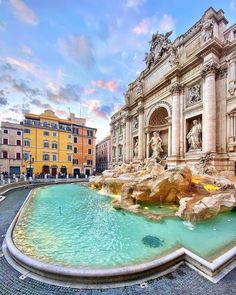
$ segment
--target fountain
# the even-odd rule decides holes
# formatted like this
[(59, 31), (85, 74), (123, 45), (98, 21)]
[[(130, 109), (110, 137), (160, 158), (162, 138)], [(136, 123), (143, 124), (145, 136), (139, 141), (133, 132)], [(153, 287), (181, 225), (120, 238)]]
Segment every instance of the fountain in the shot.
[[(130, 163), (121, 165), (110, 171), (104, 171), (103, 175), (98, 177), (94, 177), (90, 179), (90, 187), (102, 190), (105, 193), (119, 196), (113, 202), (113, 207), (117, 209), (122, 209), (137, 213), (142, 214), (152, 219), (160, 220), (164, 217), (170, 217), (170, 215), (155, 214), (151, 211), (145, 210), (140, 206), (140, 202), (147, 202), (153, 204), (176, 204), (178, 208), (175, 215), (185, 220), (192, 221), (199, 221), (208, 219), (215, 216), (219, 213), (232, 210), (236, 205), (236, 190), (231, 181), (223, 176), (219, 175), (211, 164), (212, 154), (208, 153), (200, 159), (199, 164), (193, 169), (187, 166), (177, 166), (174, 168), (165, 170), (166, 163), (160, 156), (161, 147), (160, 142), (156, 143), (152, 139), (152, 148), (156, 149), (153, 153), (152, 157), (139, 164)], [(156, 133), (153, 138), (159, 138)]]

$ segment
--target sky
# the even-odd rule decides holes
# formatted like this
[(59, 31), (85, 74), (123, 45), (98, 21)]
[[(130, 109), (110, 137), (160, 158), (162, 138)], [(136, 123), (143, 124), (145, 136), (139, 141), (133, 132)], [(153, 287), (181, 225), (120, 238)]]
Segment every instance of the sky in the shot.
[(88, 126), (98, 128), (97, 139), (100, 140), (110, 132), (110, 116), (124, 104), (124, 93), (129, 85), (145, 67), (144, 56), (149, 48), (149, 42), (152, 34), (157, 32), (162, 33), (173, 30), (171, 37), (172, 41), (191, 27), (194, 23), (200, 19), (206, 9), (211, 6), (217, 10), (223, 9), (230, 25), (236, 22), (236, 0), (217, 0), (213, 1), (203, 0), (172, 0), (167, 1), (157, 0), (46, 0), (0, 0), (0, 121), (5, 120), (13, 122), (20, 122), (25, 112), (41, 113), (46, 109), (53, 109), (57, 116), (65, 118), (71, 112), (86, 118)]

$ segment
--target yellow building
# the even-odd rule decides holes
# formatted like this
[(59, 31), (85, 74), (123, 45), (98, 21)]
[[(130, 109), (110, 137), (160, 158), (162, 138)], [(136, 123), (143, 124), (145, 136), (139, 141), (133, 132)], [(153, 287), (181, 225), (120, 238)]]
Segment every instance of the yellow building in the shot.
[(46, 110), (43, 114), (38, 115), (29, 113), (25, 114), (25, 119), (22, 123), (23, 127), (23, 159), (22, 172), (28, 174), (40, 175), (41, 174), (49, 174), (53, 176), (60, 173), (64, 175), (68, 174), (73, 175), (73, 145), (72, 126), (70, 120), (61, 119), (56, 116), (54, 112), (50, 110)]

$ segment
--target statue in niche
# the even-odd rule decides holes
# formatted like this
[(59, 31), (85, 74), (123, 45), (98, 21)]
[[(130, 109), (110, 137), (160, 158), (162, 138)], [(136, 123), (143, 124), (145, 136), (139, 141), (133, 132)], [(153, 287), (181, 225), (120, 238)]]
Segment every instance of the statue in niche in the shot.
[(199, 84), (197, 84), (195, 85), (189, 89), (189, 91), (188, 104), (191, 105), (200, 101), (201, 101), (201, 85)]
[(162, 145), (162, 139), (160, 138), (159, 131), (153, 133), (153, 136), (149, 142), (148, 145), (151, 144), (152, 150), (153, 151), (152, 154), (152, 158), (158, 158), (156, 159), (161, 160), (160, 153), (163, 152)]
[(193, 120), (193, 126), (187, 135), (187, 139), (189, 144), (189, 150), (194, 150), (201, 149), (202, 145), (201, 140), (201, 132), (202, 130), (200, 121), (196, 120)]
[(205, 42), (211, 39), (212, 39), (213, 35), (213, 27), (214, 23), (213, 19), (205, 19), (203, 25), (203, 31), (202, 35), (203, 39), (203, 42)]
[(139, 157), (138, 156), (138, 139), (136, 139), (133, 152), (135, 158)]

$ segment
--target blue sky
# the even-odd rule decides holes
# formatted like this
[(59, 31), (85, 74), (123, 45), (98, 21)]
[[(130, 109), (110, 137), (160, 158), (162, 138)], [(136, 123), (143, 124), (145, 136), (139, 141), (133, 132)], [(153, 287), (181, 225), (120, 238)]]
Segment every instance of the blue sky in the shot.
[(152, 33), (173, 30), (172, 39), (183, 33), (199, 19), (207, 8), (211, 6), (217, 10), (222, 8), (231, 26), (236, 20), (236, 0), (195, 1), (131, 0), (18, 0), (0, 0), (0, 120), (19, 121), (23, 118), (23, 113), (28, 111), (40, 113), (46, 108), (53, 109), (58, 116), (66, 117), (70, 111), (87, 118), (87, 124), (98, 129), (98, 139), (102, 139), (109, 131), (109, 118), (112, 113), (120, 108), (124, 102), (123, 94), (127, 88), (128, 84), (133, 81), (144, 67), (144, 55), (148, 48), (148, 42), (151, 38)]

